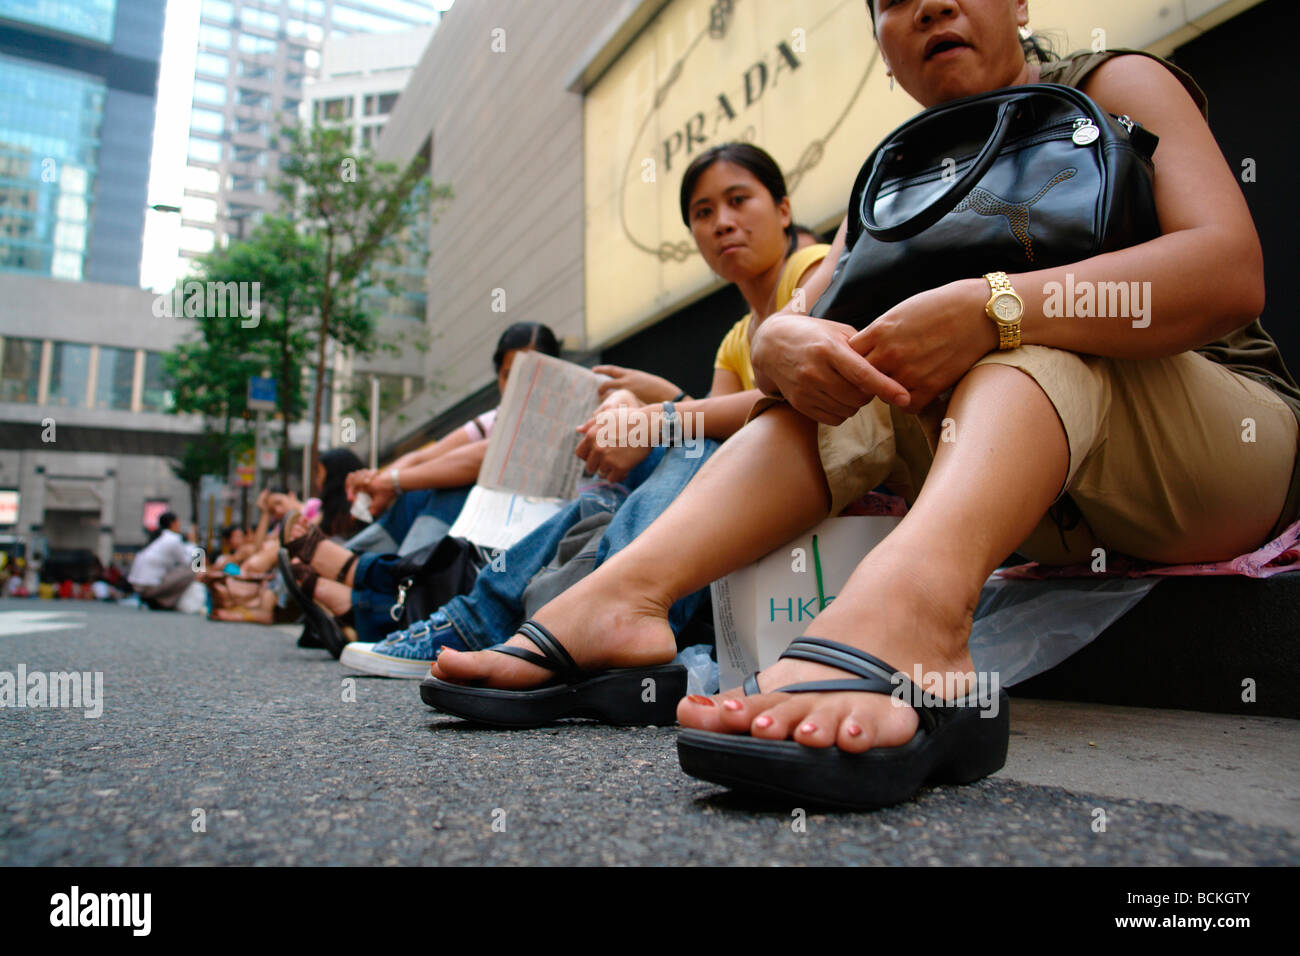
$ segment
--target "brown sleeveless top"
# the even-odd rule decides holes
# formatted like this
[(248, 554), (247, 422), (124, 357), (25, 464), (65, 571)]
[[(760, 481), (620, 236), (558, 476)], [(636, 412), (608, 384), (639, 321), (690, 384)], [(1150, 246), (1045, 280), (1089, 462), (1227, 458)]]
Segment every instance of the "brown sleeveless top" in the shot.
[[(1300, 423), (1300, 389), (1287, 369), (1275, 344), (1257, 319), (1248, 325), (1195, 350), (1207, 358), (1267, 387), (1289, 406)], [(1112, 57), (1123, 55), (1142, 55), (1157, 60), (1179, 79), (1203, 114), (1208, 118), (1207, 97), (1190, 75), (1170, 62), (1141, 50), (1117, 49), (1099, 53), (1081, 51), (1055, 61), (1041, 64), (1040, 82), (1080, 88), (1092, 71)], [(1275, 537), (1300, 517), (1300, 466), (1293, 470), (1290, 487), (1282, 514), (1269, 537)], [(1141, 116), (1133, 116), (1136, 121), (1141, 122)]]

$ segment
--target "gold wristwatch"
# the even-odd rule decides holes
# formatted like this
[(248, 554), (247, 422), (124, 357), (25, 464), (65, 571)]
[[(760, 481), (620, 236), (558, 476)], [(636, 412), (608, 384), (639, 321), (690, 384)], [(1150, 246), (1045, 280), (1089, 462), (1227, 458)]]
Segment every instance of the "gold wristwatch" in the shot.
[(991, 296), (985, 308), (986, 313), (995, 323), (999, 332), (999, 350), (1009, 350), (1021, 347), (1021, 321), (1024, 311), (1023, 301), (1013, 289), (1008, 276), (1005, 272), (993, 272), (984, 276), (991, 288)]

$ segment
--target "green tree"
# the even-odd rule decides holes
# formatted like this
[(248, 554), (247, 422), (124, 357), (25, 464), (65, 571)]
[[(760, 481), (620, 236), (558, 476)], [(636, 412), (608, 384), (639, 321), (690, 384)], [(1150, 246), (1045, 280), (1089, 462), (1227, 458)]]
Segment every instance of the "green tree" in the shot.
[[(314, 236), (299, 233), (287, 218), (267, 217), (249, 239), (200, 257), (195, 278), (204, 283), (257, 283), (259, 308), (256, 316), (209, 314), (206, 308), (194, 313), (198, 336), (178, 347), (165, 361), (174, 385), (176, 413), (201, 414), (218, 429), (228, 455), (250, 426), (247, 399), (247, 379), (269, 370), (278, 380), (277, 402), (282, 419), (280, 469), (281, 483), (287, 479), (289, 424), (297, 420), (305, 406), (300, 372), (314, 343), (305, 323), (319, 292), (319, 243)], [(224, 464), (216, 473), (226, 473)]]
[(312, 410), (311, 460), (314, 471), (319, 441), (328, 344), (330, 340), (364, 355), (375, 348), (373, 322), (362, 300), (365, 289), (375, 284), (385, 285), (394, 296), (401, 291), (394, 280), (384, 277), (383, 263), (399, 264), (421, 244), (413, 229), (426, 212), (436, 221), (435, 207), (452, 198), (449, 186), (432, 186), (426, 174), (428, 158), (422, 154), (403, 171), (394, 164), (377, 162), (368, 150), (353, 150), (350, 129), (316, 126), (281, 130), (287, 147), (282, 151), (282, 177), (276, 187), (289, 217), (321, 243), (320, 281), (316, 303), (316, 370)]
[[(199, 508), (199, 495), (203, 475), (224, 475), (229, 457), (229, 450), (218, 433), (202, 433), (188, 442), (180, 458), (171, 460), (171, 469), (177, 478), (187, 484), (190, 491), (191, 513), (196, 524), (202, 523)], [(209, 528), (209, 538), (213, 529)]]

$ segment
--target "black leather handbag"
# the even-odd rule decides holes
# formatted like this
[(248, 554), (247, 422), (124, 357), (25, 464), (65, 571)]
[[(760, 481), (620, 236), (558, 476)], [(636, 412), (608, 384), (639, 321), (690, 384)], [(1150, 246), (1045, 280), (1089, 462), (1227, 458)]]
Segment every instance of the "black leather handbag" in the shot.
[(1128, 118), (1111, 116), (1078, 89), (1054, 84), (1030, 84), (977, 95), (932, 107), (895, 129), (869, 157), (855, 181), (849, 204), (846, 246), (831, 283), (810, 314), (862, 328), (909, 296), (958, 280), (997, 271), (1013, 273), (1065, 265), (1156, 238), (1160, 232), (1153, 191), (1151, 158), (1159, 139)]
[(447, 536), (402, 558), (394, 568), (394, 576), (399, 579), (398, 598), (389, 613), (404, 628), (426, 618), (454, 597), (471, 592), (480, 570), (491, 560), (482, 548), (463, 539)]

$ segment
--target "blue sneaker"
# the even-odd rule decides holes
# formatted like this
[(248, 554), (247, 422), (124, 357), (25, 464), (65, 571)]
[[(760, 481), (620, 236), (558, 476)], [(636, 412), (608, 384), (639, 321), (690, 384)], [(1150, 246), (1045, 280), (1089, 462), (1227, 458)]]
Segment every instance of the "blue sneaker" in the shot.
[(365, 673), (387, 677), (419, 679), (429, 676), (430, 664), (434, 661), (438, 648), (444, 645), (461, 646), (459, 636), (449, 621), (436, 614), (429, 619), (418, 622), (409, 629), (394, 632), (382, 641), (375, 643), (348, 643), (339, 659), (342, 664)]

